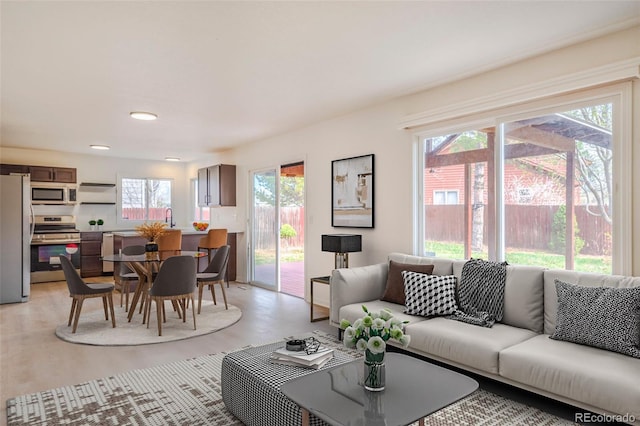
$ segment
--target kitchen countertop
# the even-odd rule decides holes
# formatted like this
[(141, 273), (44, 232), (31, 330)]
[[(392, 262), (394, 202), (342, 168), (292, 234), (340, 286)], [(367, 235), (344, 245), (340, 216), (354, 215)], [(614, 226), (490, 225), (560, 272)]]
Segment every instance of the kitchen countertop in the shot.
[[(102, 231), (105, 232), (111, 233), (115, 236), (128, 237), (135, 237), (140, 235), (134, 230), (119, 231), (115, 230), (113, 231)], [(183, 235), (206, 235), (209, 230), (203, 231), (197, 231), (192, 228), (172, 228), (181, 230)], [(231, 233), (241, 233), (245, 231), (241, 231), (229, 229), (228, 232)]]

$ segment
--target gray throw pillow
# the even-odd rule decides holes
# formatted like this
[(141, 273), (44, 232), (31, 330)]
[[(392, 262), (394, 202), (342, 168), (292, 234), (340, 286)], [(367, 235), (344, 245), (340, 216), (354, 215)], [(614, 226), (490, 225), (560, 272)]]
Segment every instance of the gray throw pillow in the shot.
[(449, 315), (457, 310), (457, 305), (455, 297), (456, 277), (452, 275), (446, 276), (429, 275), (410, 271), (402, 271), (402, 276), (404, 281), (406, 300), (406, 305), (404, 313), (413, 315), (428, 316), (434, 316)]
[(405, 295), (403, 278), (401, 272), (405, 270), (427, 274), (432, 274), (435, 265), (429, 264), (408, 264), (396, 262), (392, 260), (389, 263), (389, 267), (386, 288), (381, 300), (402, 305), (405, 305)]
[(636, 288), (588, 287), (566, 283), (556, 279), (555, 283), (558, 297), (558, 305), (556, 330), (549, 338), (587, 345), (620, 353), (634, 357), (640, 358), (640, 287)]

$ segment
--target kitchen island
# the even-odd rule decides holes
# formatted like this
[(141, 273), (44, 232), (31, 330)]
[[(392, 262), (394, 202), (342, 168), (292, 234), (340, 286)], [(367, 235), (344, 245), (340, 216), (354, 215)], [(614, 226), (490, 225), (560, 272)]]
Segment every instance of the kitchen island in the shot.
[[(113, 231), (113, 253), (117, 254), (122, 248), (133, 245), (145, 245), (148, 240), (138, 235), (137, 231)], [(228, 230), (227, 244), (230, 245), (230, 250), (228, 268), (228, 277), (229, 281), (235, 281), (237, 268), (237, 231)], [(177, 228), (182, 231), (182, 250), (189, 251), (197, 251), (198, 245), (201, 238), (207, 235), (207, 231), (196, 231), (192, 228), (186, 229)], [(203, 270), (206, 266), (207, 258), (198, 258), (198, 271)]]

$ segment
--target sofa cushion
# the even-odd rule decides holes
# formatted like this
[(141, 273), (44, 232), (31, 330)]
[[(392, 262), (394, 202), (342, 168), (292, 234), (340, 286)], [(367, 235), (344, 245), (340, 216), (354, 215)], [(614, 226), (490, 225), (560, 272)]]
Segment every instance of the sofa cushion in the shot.
[(352, 325), (357, 319), (364, 317), (365, 313), (362, 309), (363, 304), (370, 312), (378, 312), (383, 309), (387, 309), (390, 310), (394, 317), (402, 321), (409, 321), (409, 324), (412, 324), (427, 320), (423, 317), (410, 315), (404, 313), (404, 305), (394, 304), (389, 302), (378, 300), (373, 300), (361, 303), (356, 303), (342, 306), (339, 310), (339, 316), (340, 320), (345, 319), (349, 321)]
[(435, 265), (429, 264), (411, 264), (401, 263), (390, 260), (385, 291), (381, 299), (385, 301), (403, 305), (405, 305), (405, 291), (403, 278), (401, 274), (403, 270), (410, 271), (426, 274), (432, 274)]
[(427, 355), (431, 354), (438, 357), (494, 374), (498, 374), (499, 351), (538, 335), (532, 331), (497, 323), (491, 328), (481, 327), (441, 317), (436, 317), (421, 322), (410, 323), (406, 326), (405, 333), (410, 335), (411, 341), (409, 349), (414, 349)]
[(388, 261), (392, 260), (399, 263), (412, 264), (425, 264), (434, 265), (433, 275), (451, 275), (453, 272), (452, 260), (443, 258), (434, 258), (410, 255), (395, 252), (388, 255)]
[(341, 268), (333, 270), (330, 280), (330, 323), (338, 326), (340, 322), (339, 311), (341, 306), (370, 300), (379, 299), (383, 293), (386, 281), (388, 269), (388, 262), (383, 263), (353, 268)]
[(556, 326), (555, 332), (549, 337), (553, 339), (588, 345), (617, 352), (635, 357), (640, 359), (640, 288), (625, 288), (621, 289), (602, 287), (588, 287), (569, 284), (556, 279), (555, 281), (558, 297), (558, 306)]
[(503, 323), (514, 326), (524, 328), (540, 333), (543, 331), (543, 323), (544, 315), (543, 311), (544, 293), (544, 285), (543, 276), (544, 268), (535, 266), (513, 265), (508, 265), (506, 271), (506, 279), (504, 295), (504, 300)]
[(549, 335), (555, 333), (558, 304), (557, 293), (555, 283), (556, 279), (568, 283), (582, 286), (595, 287), (630, 288), (640, 287), (640, 277), (636, 277), (587, 273), (582, 273), (573, 271), (554, 269), (554, 270), (544, 270), (544, 333)]
[(457, 307), (455, 295), (456, 281), (456, 277), (451, 275), (445, 276), (438, 276), (425, 274), (409, 271), (402, 271), (402, 275), (404, 282), (406, 298), (404, 313), (412, 315), (427, 316), (434, 316), (449, 315), (456, 311)]
[(511, 380), (561, 396), (585, 403), (615, 413), (630, 413), (640, 420), (640, 360), (613, 352), (577, 344), (548, 339), (548, 335), (541, 335), (503, 350), (500, 355), (500, 375)]

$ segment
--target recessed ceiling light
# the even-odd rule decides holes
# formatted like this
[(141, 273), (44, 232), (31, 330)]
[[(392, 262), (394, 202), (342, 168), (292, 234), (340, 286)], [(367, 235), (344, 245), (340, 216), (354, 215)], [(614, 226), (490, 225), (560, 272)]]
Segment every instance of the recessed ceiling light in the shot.
[(130, 116), (135, 119), (148, 121), (155, 120), (157, 119), (157, 115), (153, 113), (148, 112), (134, 111), (135, 112), (130, 112)]
[(110, 148), (110, 146), (104, 145), (93, 144), (89, 146), (93, 149), (100, 150), (109, 150)]
[(176, 157), (165, 157), (166, 162), (167, 161), (171, 161), (176, 162), (180, 161), (180, 158)]

